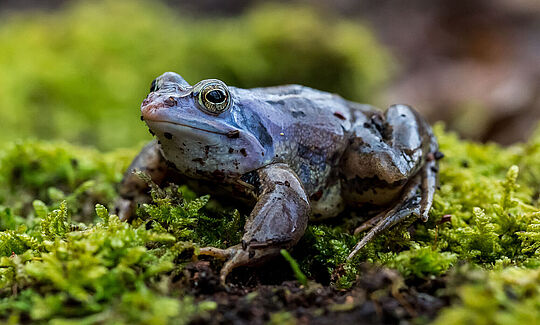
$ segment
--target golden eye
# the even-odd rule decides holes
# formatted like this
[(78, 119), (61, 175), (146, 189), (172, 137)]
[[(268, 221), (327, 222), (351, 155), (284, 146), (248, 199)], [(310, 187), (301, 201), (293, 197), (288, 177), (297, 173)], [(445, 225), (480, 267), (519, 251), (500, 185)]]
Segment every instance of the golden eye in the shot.
[(206, 80), (201, 82), (194, 87), (197, 94), (198, 92), (198, 101), (201, 107), (208, 113), (217, 115), (225, 111), (230, 107), (231, 103), (231, 97), (227, 87), (224, 83), (218, 80), (214, 79), (212, 80)]

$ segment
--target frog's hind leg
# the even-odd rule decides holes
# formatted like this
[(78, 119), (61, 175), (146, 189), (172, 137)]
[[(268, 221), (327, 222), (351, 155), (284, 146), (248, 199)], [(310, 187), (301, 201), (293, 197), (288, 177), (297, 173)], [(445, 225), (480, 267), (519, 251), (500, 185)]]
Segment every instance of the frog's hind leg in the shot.
[(360, 225), (354, 232), (356, 234), (371, 228), (371, 229), (355, 247), (348, 257), (350, 259), (361, 249), (374, 238), (374, 236), (413, 215), (420, 218), (425, 222), (428, 220), (428, 213), (432, 205), (435, 191), (437, 186), (437, 175), (438, 169), (437, 160), (442, 158), (442, 154), (438, 151), (438, 144), (433, 136), (430, 145), (430, 152), (427, 156), (425, 164), (418, 174), (408, 183), (403, 192), (398, 204), (389, 209), (382, 212)]
[(353, 258), (359, 250), (363, 248), (368, 243), (378, 234), (399, 223), (412, 215), (420, 216), (422, 198), (418, 193), (422, 185), (422, 179), (421, 175), (417, 175), (412, 179), (404, 190), (402, 196), (399, 201), (400, 203), (367, 221), (355, 230), (355, 233), (371, 228), (371, 229), (354, 248), (352, 252), (349, 254), (348, 259)]

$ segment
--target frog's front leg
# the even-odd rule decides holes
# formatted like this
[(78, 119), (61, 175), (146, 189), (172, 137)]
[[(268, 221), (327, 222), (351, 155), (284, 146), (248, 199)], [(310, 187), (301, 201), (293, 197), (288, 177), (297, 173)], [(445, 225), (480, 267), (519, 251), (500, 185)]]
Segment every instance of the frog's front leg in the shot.
[(279, 254), (280, 249), (292, 247), (299, 241), (305, 231), (310, 213), (310, 204), (302, 184), (295, 173), (286, 164), (273, 164), (253, 172), (248, 176), (250, 184), (256, 184), (257, 202), (246, 223), (241, 244), (224, 249), (209, 247), (200, 249), (199, 254), (213, 256), (227, 260), (220, 273), (220, 280), (223, 285), (227, 276), (233, 269), (240, 266), (257, 264)]
[(162, 155), (157, 141), (152, 141), (145, 146), (135, 158), (125, 173), (122, 181), (118, 187), (119, 198), (115, 205), (116, 213), (120, 219), (125, 221), (130, 219), (133, 215), (138, 204), (150, 202), (149, 187), (147, 183), (134, 173), (137, 171), (142, 171), (149, 175), (153, 182), (159, 185), (163, 181), (167, 174), (168, 168), (166, 161)]

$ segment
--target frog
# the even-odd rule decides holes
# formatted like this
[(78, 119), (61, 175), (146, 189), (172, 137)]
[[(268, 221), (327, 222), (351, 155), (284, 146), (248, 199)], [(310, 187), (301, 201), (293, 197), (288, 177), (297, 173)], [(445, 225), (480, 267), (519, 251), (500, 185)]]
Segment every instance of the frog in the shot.
[(341, 216), (346, 210), (361, 211), (367, 219), (354, 233), (368, 231), (350, 252), (349, 260), (377, 235), (411, 217), (426, 221), (433, 202), (438, 180), (438, 160), (443, 156), (431, 127), (417, 111), (405, 104), (392, 105), (384, 111), (370, 105), (353, 102), (335, 94), (295, 84), (246, 89), (229, 86), (219, 79), (205, 79), (192, 86), (178, 73), (166, 72), (152, 81), (149, 94), (141, 103), (141, 120), (145, 122), (155, 139), (144, 147), (129, 166), (118, 189), (120, 197), (115, 210), (122, 220), (131, 220), (138, 205), (150, 202), (149, 184), (136, 175), (141, 170), (156, 184), (182, 182), (192, 188), (246, 204), (251, 210), (245, 224), (241, 243), (226, 248), (202, 247), (197, 254), (225, 260), (220, 272), (220, 281), (224, 284), (230, 272), (237, 267), (263, 264), (279, 254), (281, 250), (293, 248), (304, 235), (308, 222)]

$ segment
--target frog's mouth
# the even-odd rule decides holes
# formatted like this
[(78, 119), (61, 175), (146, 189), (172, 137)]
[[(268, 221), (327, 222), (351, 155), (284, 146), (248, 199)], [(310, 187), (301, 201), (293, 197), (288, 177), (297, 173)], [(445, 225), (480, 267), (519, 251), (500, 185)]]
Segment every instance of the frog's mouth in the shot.
[(181, 123), (170, 121), (162, 120), (144, 119), (144, 121), (148, 123), (146, 124), (153, 123), (160, 123), (173, 125), (192, 129), (205, 132), (219, 135), (226, 136), (229, 138), (237, 138), (241, 131), (236, 129), (226, 132), (215, 129), (209, 129), (198, 127), (192, 125)]

